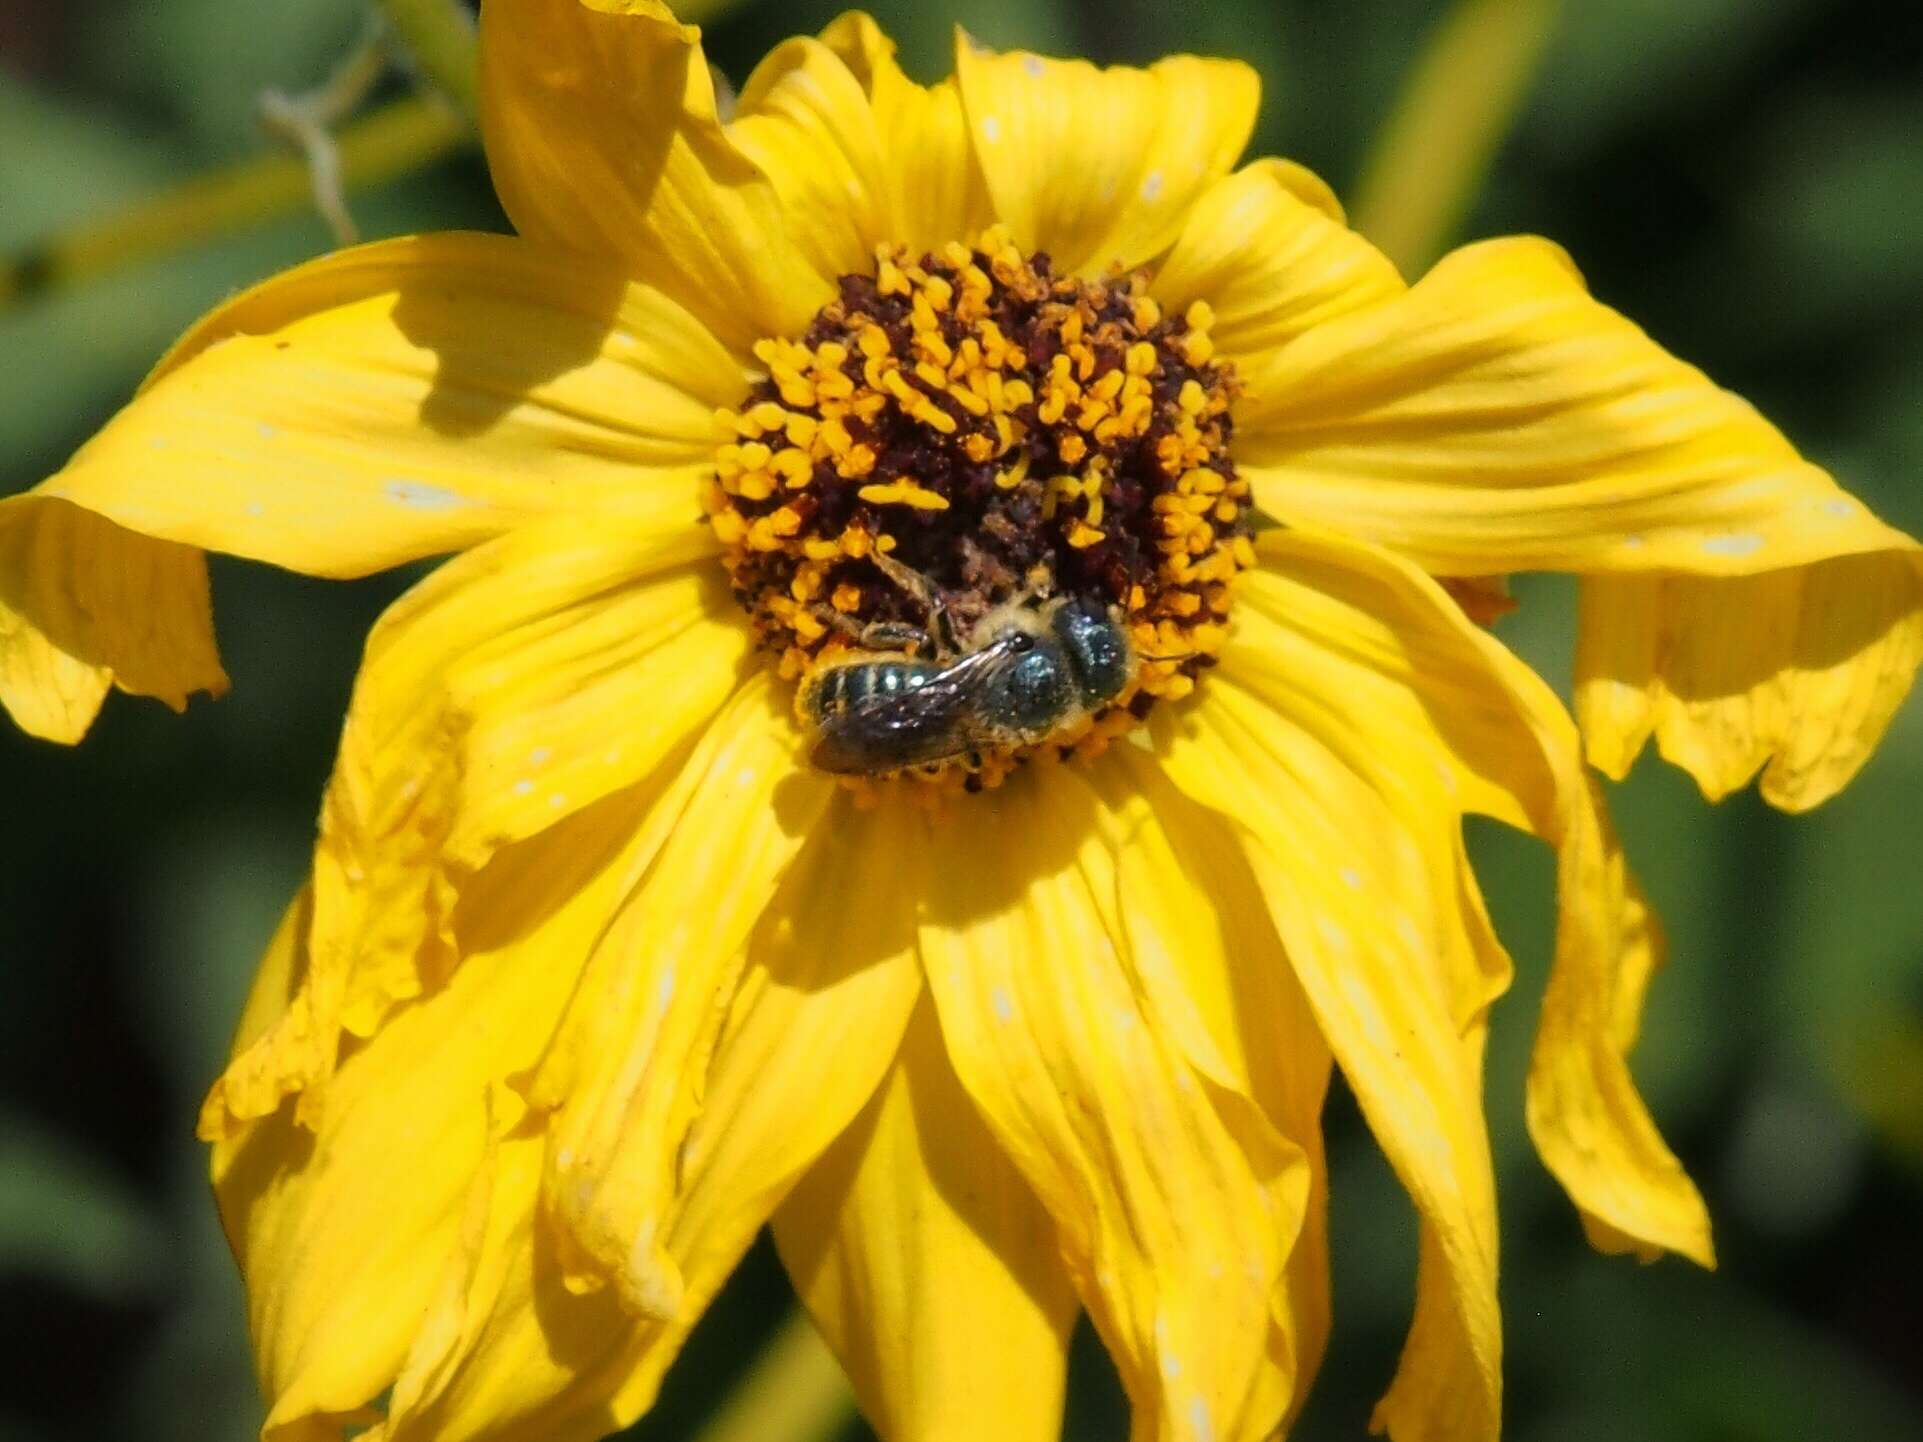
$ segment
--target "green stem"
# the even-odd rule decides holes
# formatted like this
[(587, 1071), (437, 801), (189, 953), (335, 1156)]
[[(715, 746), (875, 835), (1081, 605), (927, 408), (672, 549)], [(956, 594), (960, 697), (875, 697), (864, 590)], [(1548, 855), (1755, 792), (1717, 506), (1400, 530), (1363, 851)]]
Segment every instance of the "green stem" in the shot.
[(697, 1442), (820, 1442), (835, 1435), (854, 1415), (853, 1400), (839, 1365), (804, 1314), (798, 1311), (782, 1327), (750, 1366), (749, 1372), (700, 1434)]
[[(107, 217), (65, 231), (0, 264), (0, 305), (77, 283), (88, 277), (252, 227), (303, 209), (311, 203), (311, 178), (304, 157), (278, 154), (259, 157), (212, 174), (194, 177)], [(396, 101), (343, 127), (336, 138), (340, 184), (345, 191), (376, 185), (422, 168), (469, 143), (471, 133), (464, 121), (435, 96), (419, 96)]]
[(1354, 224), (1409, 276), (1424, 270), (1449, 243), (1482, 185), (1496, 151), (1526, 95), (1557, 17), (1558, 0), (1459, 0), (1426, 45), (1403, 92), (1372, 145), (1352, 207)]
[(480, 110), (478, 83), (478, 41), (475, 26), (466, 9), (456, 0), (377, 0), (397, 40), (427, 81), (451, 99), (471, 124), (478, 124)]

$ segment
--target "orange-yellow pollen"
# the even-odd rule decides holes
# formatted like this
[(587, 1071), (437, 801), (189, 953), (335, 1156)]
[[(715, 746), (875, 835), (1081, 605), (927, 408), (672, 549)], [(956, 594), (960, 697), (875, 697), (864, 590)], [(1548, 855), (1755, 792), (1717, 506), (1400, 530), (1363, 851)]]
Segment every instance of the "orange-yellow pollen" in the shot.
[[(1114, 703), (1047, 744), (1063, 749), (1098, 748), (1160, 701), (1187, 695), (1220, 646), (1236, 573), (1254, 563), (1247, 486), (1228, 459), (1235, 377), (1214, 355), (1212, 309), (1200, 300), (1173, 317), (1148, 294), (1141, 275), (1093, 281), (1055, 274), (1044, 257), (1025, 255), (999, 228), (919, 257), (898, 246), (880, 246), (872, 274), (849, 275), (803, 336), (762, 339), (752, 351), (764, 374), (738, 408), (717, 413), (722, 437), (702, 503), (726, 551), (735, 589), (784, 675), (795, 678), (877, 635), (932, 660), (968, 647), (971, 625), (999, 605), (1024, 596), (1077, 595), (1119, 617), (1136, 650), (1134, 682)], [(991, 784), (1023, 756), (969, 757), (970, 784)]]

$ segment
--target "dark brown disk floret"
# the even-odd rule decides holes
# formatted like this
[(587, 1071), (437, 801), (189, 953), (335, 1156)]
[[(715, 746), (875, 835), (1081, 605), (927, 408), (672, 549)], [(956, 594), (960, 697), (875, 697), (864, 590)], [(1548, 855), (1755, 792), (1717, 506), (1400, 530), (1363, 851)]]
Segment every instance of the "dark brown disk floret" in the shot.
[(1137, 684), (1096, 725), (1106, 735), (1137, 721), (1153, 698), (1185, 695), (1220, 644), (1233, 575), (1253, 562), (1246, 487), (1228, 458), (1233, 373), (1213, 355), (1206, 304), (1166, 317), (1138, 274), (1100, 282), (1055, 274), (1046, 255), (1026, 255), (994, 231), (971, 248), (957, 243), (916, 260), (884, 247), (873, 275), (848, 275), (802, 338), (763, 340), (755, 349), (768, 374), (725, 421), (734, 438), (720, 447), (705, 507), (727, 550), (736, 594), (791, 678), (848, 646), (940, 652), (930, 601), (960, 637), (986, 612), (1017, 595), (1074, 594), (1119, 609), (1142, 663)]

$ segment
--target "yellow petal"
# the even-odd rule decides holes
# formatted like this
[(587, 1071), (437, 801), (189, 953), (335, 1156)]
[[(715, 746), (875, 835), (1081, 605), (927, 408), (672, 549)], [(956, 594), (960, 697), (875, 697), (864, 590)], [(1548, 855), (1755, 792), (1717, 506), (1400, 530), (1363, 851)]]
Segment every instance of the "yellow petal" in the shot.
[(1397, 1442), (1497, 1438), (1501, 1403), (1501, 1334), (1495, 1287), (1497, 1238), (1493, 1180), (1480, 1105), (1481, 1022), (1464, 1029), (1437, 955), (1462, 928), (1450, 897), (1433, 893), (1418, 848), (1385, 797), (1276, 709), (1226, 683), (1227, 663), (1166, 753), (1172, 775), (1187, 793), (1242, 821), (1249, 833), (1248, 856), (1302, 987), (1372, 1130), (1418, 1208), (1421, 1244), (1415, 1313), (1397, 1377), (1375, 1416)]
[(883, 189), (890, 236), (917, 252), (975, 236), (994, 219), (986, 185), (971, 140), (959, 92), (951, 80), (925, 88), (906, 77), (894, 58), (895, 47), (868, 15), (851, 12), (832, 23), (821, 35), (822, 42), (839, 55), (866, 90), (882, 147)]
[(743, 375), (699, 324), (660, 293), (630, 284), (613, 271), (501, 236), (440, 235), (382, 242), (326, 257), (269, 281), (203, 320), (165, 359), (137, 397), (36, 494), (65, 497), (134, 531), (329, 576), (352, 576), (479, 542), (528, 519), (558, 512), (616, 514), (653, 504), (662, 488), (690, 496), (713, 447), (713, 408), (739, 399)]
[(565, 0), (489, 0), (481, 21), (482, 126), (493, 183), (517, 231), (545, 243), (622, 262), (631, 272), (673, 294), (740, 355), (759, 337), (798, 334), (832, 293), (832, 275), (817, 271), (794, 240), (777, 188), (727, 136), (717, 116), (711, 76), (695, 30), (678, 25), (663, 5)]
[(1267, 352), (1330, 320), (1400, 294), (1405, 287), (1391, 262), (1345, 223), (1333, 196), (1314, 175), (1291, 162), (1266, 157), (1215, 183), (1196, 201), (1174, 246), (1157, 271), (1150, 290), (1170, 314), (1181, 314), (1197, 299), (1209, 303), (1215, 318), (1210, 334), (1220, 353), (1246, 370)]
[(1909, 690), (1923, 654), (1923, 576), (1905, 554), (1840, 557), (1808, 566), (1729, 580), (1676, 576), (1587, 578), (1583, 583), (1575, 701), (1593, 762), (1613, 778), (1624, 776), (1652, 732), (1664, 757), (1691, 772), (1711, 801), (1739, 788), (1763, 768), (1761, 792), (1773, 805), (1800, 812), (1840, 791), (1870, 756)]
[(1099, 822), (1117, 853), (1115, 899), (1133, 980), (1168, 1025), (1195, 1069), (1231, 1094), (1251, 1098), (1267, 1125), (1306, 1156), (1310, 1174), (1308, 1209), (1287, 1270), (1288, 1319), (1294, 1342), (1293, 1368), (1294, 1410), (1300, 1410), (1326, 1348), (1331, 1319), (1327, 1218), (1327, 1172), (1320, 1119), (1333, 1063), (1329, 1049), (1285, 954), (1233, 828), (1180, 793), (1156, 760), (1139, 746), (1116, 746), (1092, 775), (1104, 803)]
[[(1663, 1142), (1625, 1066), (1647, 983), (1659, 957), (1660, 936), (1624, 861), (1598, 793), (1581, 765), (1575, 728), (1546, 684), (1454, 606), (1422, 573), (1372, 548), (1303, 535), (1275, 535), (1262, 544), (1281, 570), (1251, 584), (1248, 613), (1306, 632), (1325, 650), (1319, 658), (1296, 643), (1297, 667), (1251, 687), (1299, 712), (1309, 697), (1337, 698), (1323, 725), (1333, 749), (1344, 718), (1358, 737), (1350, 764), (1364, 769), (1376, 757), (1378, 788), (1395, 795), (1428, 774), (1446, 774), (1451, 810), (1485, 814), (1525, 828), (1557, 846), (1560, 907), (1555, 963), (1543, 1004), (1530, 1081), (1530, 1128), (1545, 1161), (1582, 1211), (1592, 1236), (1616, 1249), (1670, 1250), (1707, 1264), (1714, 1259), (1702, 1199)], [(1507, 979), (1470, 873), (1457, 852), (1464, 923), (1484, 956), (1489, 999)], [(1459, 969), (1461, 999), (1475, 1001), (1476, 972)], [(1247, 652), (1243, 674), (1259, 674), (1266, 662)], [(1280, 661), (1291, 648), (1272, 639), (1268, 649)]]
[(1187, 792), (1246, 829), (1249, 858), (1310, 1002), (1372, 1125), (1425, 1219), (1416, 1317), (1402, 1371), (1380, 1414), (1399, 1438), (1493, 1434), (1500, 1411), (1500, 1337), (1494, 1297), (1495, 1224), (1478, 1090), (1486, 1009), (1509, 972), (1461, 850), (1460, 816), (1473, 810), (1524, 827), (1558, 845), (1561, 926), (1531, 1084), (1532, 1129), (1547, 1161), (1584, 1211), (1593, 1235), (1709, 1257), (1703, 1206), (1651, 1125), (1622, 1062), (1653, 957), (1647, 916), (1582, 771), (1574, 728), (1546, 686), (1465, 616), (1427, 575), (1384, 552), (1348, 541), (1291, 531), (1264, 538), (1265, 569), (1247, 578), (1236, 626), (1200, 704), (1162, 723), (1171, 775)]
[(1664, 351), (1628, 320), (1591, 300), (1567, 256), (1540, 240), (1508, 240), (1467, 247), (1447, 258), (1403, 297), (1321, 326), (1248, 368), (1237, 441), (1259, 503), (1280, 520), (1358, 535), (1392, 547), (1436, 574), (1468, 575), (1552, 567), (1601, 577), (1585, 587), (1582, 720), (1598, 765), (1623, 774), (1649, 732), (1716, 797), (1777, 757), (1765, 786), (1776, 804), (1806, 808), (1834, 792), (1864, 760), (1909, 685), (1923, 641), (1923, 551), (1843, 492), (1744, 402)]
[(66, 743), (78, 742), (90, 725), (110, 686), (159, 698), (179, 711), (196, 690), (221, 695), (228, 686), (215, 649), (204, 557), (189, 548), (138, 536), (67, 502), (30, 495), (0, 499), (0, 705), (31, 735)]
[[(463, 1340), (438, 1363), (415, 1368), (422, 1384), (409, 1396), (396, 1386), (393, 1439), (588, 1439), (624, 1426), (645, 1410), (683, 1339), (781, 1198), (868, 1101), (890, 1064), (920, 988), (911, 917), (913, 890), (896, 883), (917, 873), (917, 834), (899, 812), (854, 813), (845, 796), (836, 800), (813, 846), (791, 872), (750, 945), (746, 973), (731, 1003), (710, 1001), (727, 1017), (704, 1078), (703, 1110), (685, 1134), (674, 1189), (660, 1213), (659, 1234), (684, 1283), (684, 1307), (673, 1319), (641, 1318), (624, 1309), (617, 1288), (577, 1292), (566, 1285), (556, 1229), (536, 1205), (539, 1177), (553, 1144), (538, 1134), (514, 1157), (512, 1210), (491, 1252), (476, 1253), (458, 1332)], [(849, 887), (859, 888), (869, 905), (846, 905)]]
[[(337, 1437), (339, 1429), (315, 1424), (354, 1418), (393, 1383), (405, 1357), (444, 1312), (445, 1273), (462, 1249), (489, 1153), (489, 1092), (537, 1059), (634, 863), (635, 829), (630, 818), (593, 818), (543, 840), (532, 862), (551, 898), (546, 917), (529, 926), (511, 888), (477, 894), (464, 919), (476, 936), (463, 967), (443, 990), (402, 1012), (344, 1060), (309, 1131), (285, 1108), (214, 1147), (213, 1174), (224, 1223), (241, 1265), (258, 1365), (269, 1406), (268, 1435)], [(303, 893), (274, 939), (241, 1025), (241, 1045), (274, 1031), (305, 976), (309, 902)], [(504, 931), (510, 940), (489, 943), (488, 933)]]
[(1713, 1267), (1714, 1253), (1702, 1200), (1659, 1134), (1635, 1088), (1624, 1059), (1635, 1039), (1647, 984), (1663, 960), (1664, 937), (1626, 865), (1593, 781), (1583, 778), (1589, 803), (1575, 802), (1559, 858), (1563, 911), (1559, 922), (1557, 956), (1543, 1000), (1529, 1075), (1526, 1113), (1530, 1134), (1547, 1165), (1578, 1205), (1591, 1242), (1603, 1251), (1636, 1253), (1650, 1260), (1666, 1249)]
[(867, 1418), (889, 1442), (1055, 1442), (1060, 1437), (1068, 1339), (1078, 1309), (1047, 1214), (992, 1139), (952, 1072), (931, 1007), (921, 1007), (888, 1079), (861, 1119), (823, 1156), (774, 1218), (774, 1236), (799, 1295), (847, 1369)]
[(706, 568), (686, 565), (713, 545), (678, 497), (661, 495), (653, 524), (562, 518), (519, 530), (450, 562), (397, 602), (372, 633), (324, 803), (315, 860), (314, 965), (302, 993), (281, 1024), (235, 1060), (202, 1109), (202, 1133), (209, 1138), (276, 1109), (282, 1096), (314, 1087), (331, 1072), (342, 1030), (369, 1036), (395, 1003), (416, 995), (442, 977), (457, 955), (449, 931), (458, 878), (479, 869), (498, 851), (652, 775), (702, 728), (736, 683), (746, 645), (740, 625), (717, 615)]
[(834, 790), (826, 779), (796, 767), (794, 723), (765, 670), (747, 683), (718, 720), (660, 815), (670, 830), (646, 878), (602, 940), (555, 1044), (529, 1086), (532, 1104), (553, 1116), (545, 1203), (569, 1240), (568, 1271), (578, 1287), (613, 1281), (630, 1311), (671, 1321), (684, 1309), (684, 1281), (662, 1230), (665, 1202), (673, 1192), (679, 1149), (701, 1104), (702, 1076), (725, 1017), (714, 1001), (733, 992), (749, 935)]
[(1390, 546), (1436, 574), (1473, 575), (1534, 569), (1739, 575), (1869, 551), (1915, 548), (1908, 539), (1875, 521), (1742, 400), (1662, 350), (1631, 322), (1591, 299), (1565, 254), (1542, 240), (1514, 239), (1467, 246), (1448, 257), (1403, 296), (1313, 328), (1243, 377), (1249, 392), (1237, 409), (1239, 456), (1248, 465), (1261, 504), (1279, 519), (1355, 535)]
[(1115, 264), (1133, 268), (1159, 254), (1175, 240), (1195, 199), (1235, 164), (1252, 131), (1260, 98), (1256, 73), (1242, 63), (1176, 55), (1147, 68), (1100, 69), (1082, 60), (1059, 61), (1019, 52), (997, 55), (979, 51), (967, 36), (958, 34), (956, 73), (975, 146), (997, 214), (1024, 249), (1046, 251), (1063, 270), (1099, 275)]
[(819, 273), (829, 276), (872, 270), (876, 245), (892, 238), (881, 141), (870, 104), (859, 80), (833, 50), (815, 39), (795, 38), (775, 48), (756, 68), (741, 90), (736, 119), (726, 127), (730, 140), (765, 173), (779, 196), (798, 244)]
[(1046, 767), (974, 803), (978, 816), (963, 859), (935, 866), (920, 936), (923, 960), (954, 1069), (1004, 1151), (1021, 1171), (1056, 1224), (1067, 1266), (1131, 1393), (1139, 1439), (1257, 1439), (1269, 1436), (1289, 1407), (1287, 1310), (1273, 1305), (1307, 1200), (1308, 1175), (1300, 1153), (1234, 1129), (1160, 1017), (1130, 984), (1096, 892), (1114, 886), (1114, 862), (1095, 827), (1094, 799), (1066, 768)]

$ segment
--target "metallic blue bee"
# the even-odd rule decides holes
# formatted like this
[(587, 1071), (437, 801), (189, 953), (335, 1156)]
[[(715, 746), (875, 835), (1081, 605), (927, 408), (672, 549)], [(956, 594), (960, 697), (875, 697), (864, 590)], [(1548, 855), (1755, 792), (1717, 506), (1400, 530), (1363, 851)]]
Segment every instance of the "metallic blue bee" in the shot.
[(929, 660), (890, 653), (845, 652), (806, 677), (796, 703), (813, 730), (812, 764), (830, 773), (878, 775), (1001, 748), (1036, 744), (1066, 730), (1124, 693), (1136, 677), (1139, 663), (1117, 611), (1080, 598), (1060, 597), (1039, 603), (1024, 597), (995, 608), (972, 627), (956, 658)]

